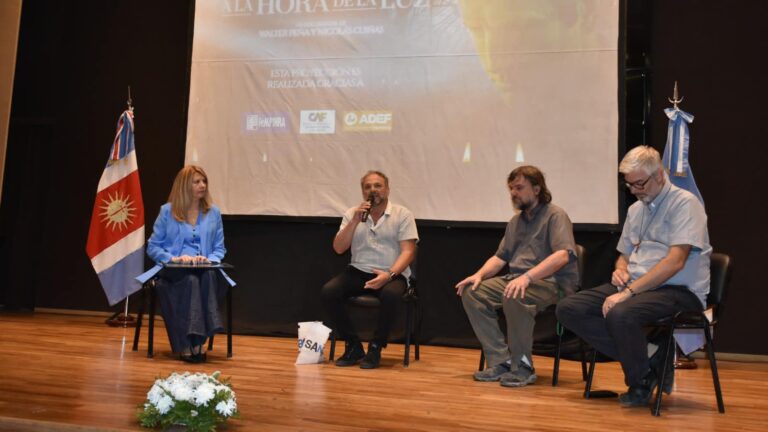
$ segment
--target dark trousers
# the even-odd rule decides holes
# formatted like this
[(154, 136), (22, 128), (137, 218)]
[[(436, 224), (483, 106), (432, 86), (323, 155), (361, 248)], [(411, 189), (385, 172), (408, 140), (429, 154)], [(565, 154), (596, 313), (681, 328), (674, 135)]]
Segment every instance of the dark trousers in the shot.
[(625, 376), (625, 382), (628, 386), (639, 385), (649, 370), (649, 361), (647, 349), (646, 327), (662, 318), (670, 316), (679, 311), (702, 311), (702, 305), (697, 296), (683, 286), (663, 286), (651, 291), (646, 291), (617, 304), (603, 318), (602, 305), (608, 296), (617, 293), (617, 289), (609, 283), (568, 296), (559, 302), (557, 308), (557, 317), (561, 324), (579, 336), (600, 352), (620, 362)]
[(203, 345), (208, 337), (223, 329), (218, 306), (218, 299), (224, 291), (225, 287), (224, 282), (218, 281), (219, 275), (217, 270), (207, 269), (164, 269), (158, 274), (159, 278), (156, 286), (165, 325), (173, 352), (181, 352), (188, 348)]
[(401, 274), (377, 290), (363, 288), (364, 284), (375, 277), (375, 274), (361, 271), (349, 265), (343, 272), (333, 278), (322, 287), (321, 297), (324, 308), (331, 321), (331, 325), (336, 329), (338, 336), (346, 340), (357, 340), (358, 338), (345, 307), (346, 302), (348, 298), (365, 294), (372, 294), (378, 297), (381, 303), (378, 318), (378, 323), (372, 341), (383, 347), (386, 346), (391, 327), (392, 320), (396, 315), (399, 305), (403, 302), (402, 297), (407, 287), (407, 282)]

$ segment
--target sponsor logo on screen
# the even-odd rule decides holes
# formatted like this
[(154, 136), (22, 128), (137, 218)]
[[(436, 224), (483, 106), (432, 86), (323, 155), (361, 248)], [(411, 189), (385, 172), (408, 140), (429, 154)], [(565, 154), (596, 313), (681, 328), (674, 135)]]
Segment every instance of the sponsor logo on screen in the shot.
[(343, 117), (343, 131), (363, 131), (388, 132), (392, 130), (393, 115), (391, 111), (387, 110), (366, 110), (362, 111), (346, 111)]
[(302, 110), (300, 113), (300, 134), (335, 134), (335, 110)]
[(276, 132), (287, 132), (289, 129), (289, 119), (287, 114), (278, 112), (276, 113), (249, 113), (245, 115), (245, 120), (244, 131), (251, 133)]

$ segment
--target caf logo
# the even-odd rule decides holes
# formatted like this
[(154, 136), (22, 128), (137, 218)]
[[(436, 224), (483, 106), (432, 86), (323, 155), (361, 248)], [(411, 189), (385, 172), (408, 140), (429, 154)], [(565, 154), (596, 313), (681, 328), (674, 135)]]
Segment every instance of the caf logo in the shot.
[(313, 112), (309, 114), (308, 119), (313, 122), (325, 122), (327, 113), (325, 112)]

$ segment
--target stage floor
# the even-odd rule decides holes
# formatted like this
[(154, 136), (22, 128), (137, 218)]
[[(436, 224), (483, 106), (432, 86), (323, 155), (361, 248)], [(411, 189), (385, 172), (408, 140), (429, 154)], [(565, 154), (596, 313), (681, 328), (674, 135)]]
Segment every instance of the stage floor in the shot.
[[(648, 408), (622, 409), (615, 399), (585, 400), (582, 396), (584, 386), (579, 362), (562, 361), (559, 387), (551, 387), (552, 358), (534, 357), (539, 379), (535, 385), (519, 389), (502, 388), (496, 383), (477, 383), (470, 378), (479, 361), (479, 350), (428, 346), (421, 347), (421, 360), (404, 369), (402, 364), (403, 346), (392, 344), (385, 351), (380, 369), (337, 368), (331, 364), (294, 366), (297, 349), (295, 339), (248, 336), (234, 336), (234, 358), (226, 359), (226, 337), (219, 337), (205, 364), (191, 366), (172, 357), (162, 323), (155, 329), (155, 358), (146, 358), (146, 327), (138, 353), (131, 351), (133, 329), (107, 328), (103, 317), (63, 315), (47, 313), (25, 314), (1, 313), (0, 318), (0, 431), (37, 431), (142, 430), (134, 416), (155, 378), (182, 371), (211, 373), (218, 370), (231, 380), (242, 416), (218, 430), (237, 431), (292, 431), (387, 430), (428, 431), (449, 430), (654, 431), (768, 431), (768, 363), (718, 362), (727, 413), (718, 414), (708, 362), (697, 359), (698, 369), (677, 371), (674, 393), (664, 396), (661, 418), (652, 417)], [(617, 363), (600, 363), (597, 367), (594, 388), (624, 391), (623, 379)]]

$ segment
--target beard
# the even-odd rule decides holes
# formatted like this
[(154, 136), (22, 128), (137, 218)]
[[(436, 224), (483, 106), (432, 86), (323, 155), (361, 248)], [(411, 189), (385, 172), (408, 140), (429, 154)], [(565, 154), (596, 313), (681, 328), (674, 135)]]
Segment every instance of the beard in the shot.
[(532, 202), (530, 201), (525, 201), (521, 200), (515, 201), (513, 199), (513, 207), (517, 210), (522, 212), (526, 211), (532, 207)]
[(635, 196), (639, 202), (640, 201), (646, 205), (650, 204), (656, 196), (652, 197), (650, 195), (646, 194), (641, 194), (639, 195), (635, 195)]

